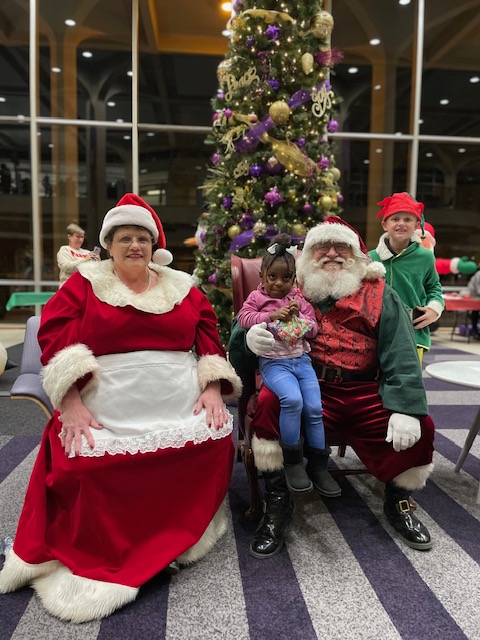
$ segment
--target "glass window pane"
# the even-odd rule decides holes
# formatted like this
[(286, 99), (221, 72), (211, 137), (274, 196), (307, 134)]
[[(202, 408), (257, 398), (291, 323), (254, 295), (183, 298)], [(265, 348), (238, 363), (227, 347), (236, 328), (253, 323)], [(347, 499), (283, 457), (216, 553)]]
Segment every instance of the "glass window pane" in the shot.
[[(21, 43), (23, 44), (16, 43), (9, 46), (0, 45), (0, 70), (1, 76), (0, 99), (0, 116), (28, 116), (30, 113), (28, 84), (29, 74), (29, 56), (28, 39)], [(27, 25), (27, 31), (24, 33), (28, 34), (28, 15), (25, 20)], [(4, 41), (3, 34), (2, 32), (2, 40)]]

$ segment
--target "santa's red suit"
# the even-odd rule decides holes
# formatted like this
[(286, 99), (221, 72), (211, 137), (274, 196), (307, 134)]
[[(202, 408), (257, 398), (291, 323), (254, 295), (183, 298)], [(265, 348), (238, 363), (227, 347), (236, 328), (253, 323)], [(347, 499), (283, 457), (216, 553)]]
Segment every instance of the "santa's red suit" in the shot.
[(175, 559), (187, 565), (206, 554), (227, 527), (222, 504), (227, 491), (233, 462), (232, 419), (218, 431), (206, 425), (205, 410), (194, 416), (196, 400), (209, 382), (221, 379), (224, 399), (238, 396), (242, 384), (227, 361), (217, 334), (215, 313), (205, 296), (193, 286), (191, 276), (164, 266), (150, 265), (158, 274), (158, 284), (142, 294), (134, 294), (115, 276), (111, 261), (84, 263), (43, 309), (39, 338), (42, 351), (44, 386), (56, 409), (72, 384), (78, 384), (85, 405), (104, 428), (92, 431), (96, 444), (92, 450), (84, 439), (80, 457), (66, 456), (60, 438), (62, 426), (57, 410), (47, 426), (29, 485), (14, 544), (0, 575), (0, 592), (12, 591), (29, 583), (35, 588), (48, 610), (55, 615), (78, 622), (104, 616), (137, 596), (138, 588)]

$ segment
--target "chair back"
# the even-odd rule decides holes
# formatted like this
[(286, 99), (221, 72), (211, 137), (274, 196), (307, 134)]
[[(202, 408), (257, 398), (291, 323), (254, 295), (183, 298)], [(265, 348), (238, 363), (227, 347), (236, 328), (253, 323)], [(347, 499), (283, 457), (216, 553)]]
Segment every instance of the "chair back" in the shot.
[(26, 373), (39, 374), (42, 367), (41, 360), (41, 350), (38, 341), (37, 336), (40, 324), (40, 316), (34, 315), (27, 319), (21, 363), (21, 374)]
[(262, 259), (261, 257), (255, 258), (242, 258), (236, 255), (231, 255), (231, 262), (232, 289), (233, 303), (233, 310), (236, 315), (240, 310), (249, 293), (256, 289), (260, 281), (260, 270)]
[(41, 357), (41, 350), (38, 341), (37, 336), (40, 324), (40, 316), (31, 316), (26, 323), (26, 329), (19, 375), (12, 386), (10, 393), (11, 399), (26, 399), (31, 400), (41, 407), (45, 413), (49, 418), (53, 415), (54, 411), (52, 404), (43, 387), (40, 372), (42, 368)]

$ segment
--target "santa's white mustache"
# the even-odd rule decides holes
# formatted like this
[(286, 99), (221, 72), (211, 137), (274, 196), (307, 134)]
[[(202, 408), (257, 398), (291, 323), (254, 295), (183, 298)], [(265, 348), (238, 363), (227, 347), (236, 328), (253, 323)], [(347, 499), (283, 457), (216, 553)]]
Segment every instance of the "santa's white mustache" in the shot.
[(313, 267), (316, 268), (321, 268), (325, 264), (329, 262), (335, 262), (343, 265), (343, 269), (349, 269), (355, 264), (355, 260), (353, 258), (345, 259), (339, 256), (338, 257), (331, 259), (327, 257), (320, 258), (318, 261), (312, 261)]

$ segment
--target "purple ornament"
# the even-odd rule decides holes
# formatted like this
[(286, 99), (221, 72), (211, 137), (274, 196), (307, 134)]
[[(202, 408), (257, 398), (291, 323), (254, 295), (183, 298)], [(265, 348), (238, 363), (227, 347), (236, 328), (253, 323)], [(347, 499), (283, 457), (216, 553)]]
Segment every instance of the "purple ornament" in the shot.
[(327, 124), (327, 130), (329, 133), (333, 133), (337, 132), (339, 128), (339, 124), (336, 120), (332, 119)]
[(246, 45), (250, 47), (253, 47), (255, 43), (255, 38), (252, 36), (248, 36), (246, 40)]
[(264, 35), (271, 39), (273, 41), (274, 41), (278, 40), (280, 28), (278, 26), (272, 25), (265, 30)]
[(303, 148), (305, 146), (306, 142), (305, 138), (301, 137), (296, 141), (296, 145), (300, 148)]
[(224, 114), (226, 118), (230, 118), (232, 114), (232, 110), (230, 109), (225, 109)]
[(279, 81), (273, 78), (271, 80), (270, 78), (267, 82), (271, 87), (274, 91), (276, 91), (278, 90), (280, 85)]
[(227, 210), (231, 209), (231, 208), (233, 204), (233, 198), (229, 196), (222, 198), (222, 206)]
[(275, 187), (265, 194), (264, 198), (267, 203), (272, 207), (279, 203), (283, 201), (283, 197), (282, 196), (278, 191), (277, 187), (275, 185)]
[(240, 221), (240, 225), (244, 230), (248, 230), (252, 228), (254, 224), (254, 218), (251, 212), (245, 212), (241, 217)]
[(216, 111), (213, 115), (213, 122), (217, 121), (219, 117), (219, 113), (217, 112)]
[(218, 281), (218, 272), (216, 271), (208, 277), (208, 282), (211, 284), (216, 285)]
[(218, 153), (214, 153), (211, 157), (211, 160), (214, 165), (218, 164), (220, 158)]
[(324, 170), (328, 169), (330, 165), (330, 161), (328, 157), (322, 156), (318, 162), (317, 165), (321, 170)]
[(337, 197), (337, 202), (340, 206), (344, 201), (344, 198), (342, 194), (338, 194)]
[(225, 95), (223, 91), (219, 90), (217, 93), (217, 97), (219, 100), (223, 100), (225, 96)]
[(306, 214), (310, 214), (312, 212), (313, 208), (309, 203), (305, 203), (302, 208), (304, 213)]
[(261, 166), (260, 166), (256, 164), (250, 167), (249, 172), (252, 177), (257, 178), (261, 175), (263, 171)]
[(277, 161), (273, 162), (267, 161), (266, 166), (265, 164), (265, 169), (269, 175), (278, 175), (283, 172), (283, 167), (281, 163)]

